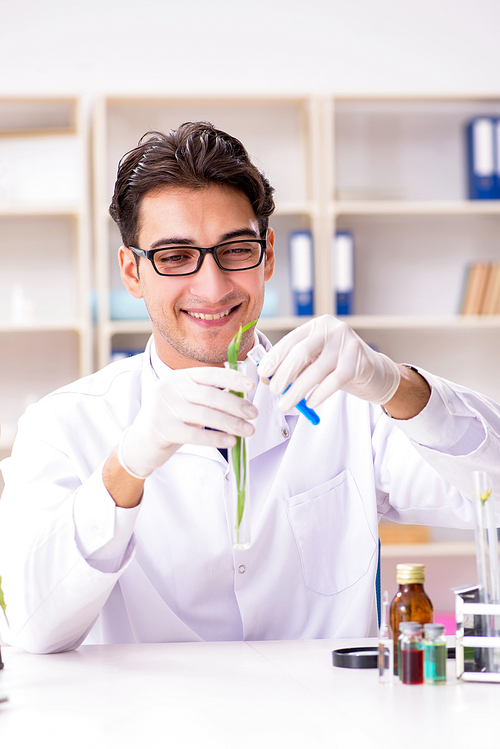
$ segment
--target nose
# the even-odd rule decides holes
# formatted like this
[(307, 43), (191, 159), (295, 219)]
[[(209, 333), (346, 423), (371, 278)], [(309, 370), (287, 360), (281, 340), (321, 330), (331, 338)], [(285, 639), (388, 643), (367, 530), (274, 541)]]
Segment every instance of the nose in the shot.
[(201, 266), (197, 273), (191, 276), (190, 293), (211, 302), (217, 302), (234, 289), (234, 285), (231, 278), (231, 274), (219, 268), (212, 254), (207, 254), (204, 258)]

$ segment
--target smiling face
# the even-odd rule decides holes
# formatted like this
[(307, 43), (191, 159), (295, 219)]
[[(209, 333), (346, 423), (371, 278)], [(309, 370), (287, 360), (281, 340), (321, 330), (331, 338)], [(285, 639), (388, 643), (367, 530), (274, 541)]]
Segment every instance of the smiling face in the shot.
[[(264, 282), (271, 277), (274, 266), (274, 234), (269, 228), (266, 258), (259, 267), (250, 270), (233, 272), (220, 270), (211, 254), (206, 256), (199, 271), (190, 276), (168, 277), (158, 275), (148, 259), (140, 258), (138, 274), (133, 252), (127, 247), (120, 247), (119, 256), (122, 279), (128, 291), (136, 298), (144, 298), (152, 324), (156, 349), (163, 362), (173, 369), (207, 365), (222, 365), (227, 359), (227, 346), (240, 327), (258, 318), (264, 302)], [(229, 187), (213, 184), (201, 189), (166, 186), (145, 195), (141, 203), (138, 240), (138, 247), (145, 250), (176, 245), (211, 247), (237, 235), (239, 239), (259, 237), (258, 221), (247, 196)], [(243, 334), (240, 350), (241, 359), (253, 346), (254, 328)]]

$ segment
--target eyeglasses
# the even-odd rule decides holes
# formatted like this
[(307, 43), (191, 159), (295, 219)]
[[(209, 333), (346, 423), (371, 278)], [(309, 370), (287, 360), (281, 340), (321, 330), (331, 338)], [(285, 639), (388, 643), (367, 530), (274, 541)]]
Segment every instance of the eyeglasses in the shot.
[(249, 270), (259, 266), (264, 258), (267, 243), (267, 239), (253, 239), (251, 240), (238, 240), (227, 242), (208, 248), (201, 248), (189, 246), (176, 246), (151, 250), (143, 250), (133, 247), (129, 248), (137, 255), (146, 258), (151, 261), (155, 271), (161, 276), (184, 276), (194, 274), (199, 270), (206, 255), (211, 254), (220, 269), (227, 271), (238, 271)]

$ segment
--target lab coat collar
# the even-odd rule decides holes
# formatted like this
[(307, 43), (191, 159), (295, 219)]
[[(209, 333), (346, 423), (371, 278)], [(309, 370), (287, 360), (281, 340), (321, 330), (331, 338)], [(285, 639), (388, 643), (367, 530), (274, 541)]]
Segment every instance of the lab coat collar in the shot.
[[(250, 396), (260, 415), (253, 422), (256, 432), (246, 441), (250, 460), (266, 452), (287, 440), (292, 432), (295, 421), (299, 416), (295, 408), (285, 413), (281, 412), (277, 405), (279, 398), (271, 393), (268, 386), (264, 384), (259, 380), (256, 366), (248, 360), (247, 374), (256, 382), (256, 387)], [(141, 403), (146, 401), (156, 380), (164, 373), (169, 370), (168, 366), (161, 361), (155, 349), (152, 336), (148, 342), (145, 351), (143, 367)], [(225, 460), (216, 448), (189, 444), (185, 444), (179, 448), (178, 452), (197, 455), (217, 461), (227, 465)], [(260, 331), (256, 331), (256, 341), (262, 344), (267, 351), (271, 346), (270, 342)]]

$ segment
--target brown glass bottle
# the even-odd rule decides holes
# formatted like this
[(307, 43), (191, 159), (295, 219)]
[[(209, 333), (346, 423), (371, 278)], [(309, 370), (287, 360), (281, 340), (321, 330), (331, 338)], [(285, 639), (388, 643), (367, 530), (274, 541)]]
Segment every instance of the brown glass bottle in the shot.
[(425, 579), (425, 564), (398, 564), (397, 569), (397, 581), (399, 588), (391, 603), (390, 614), (390, 623), (394, 645), (394, 673), (398, 674), (398, 646), (399, 626), (400, 622), (407, 621), (417, 622), (422, 625), (433, 622), (433, 606), (423, 587)]

